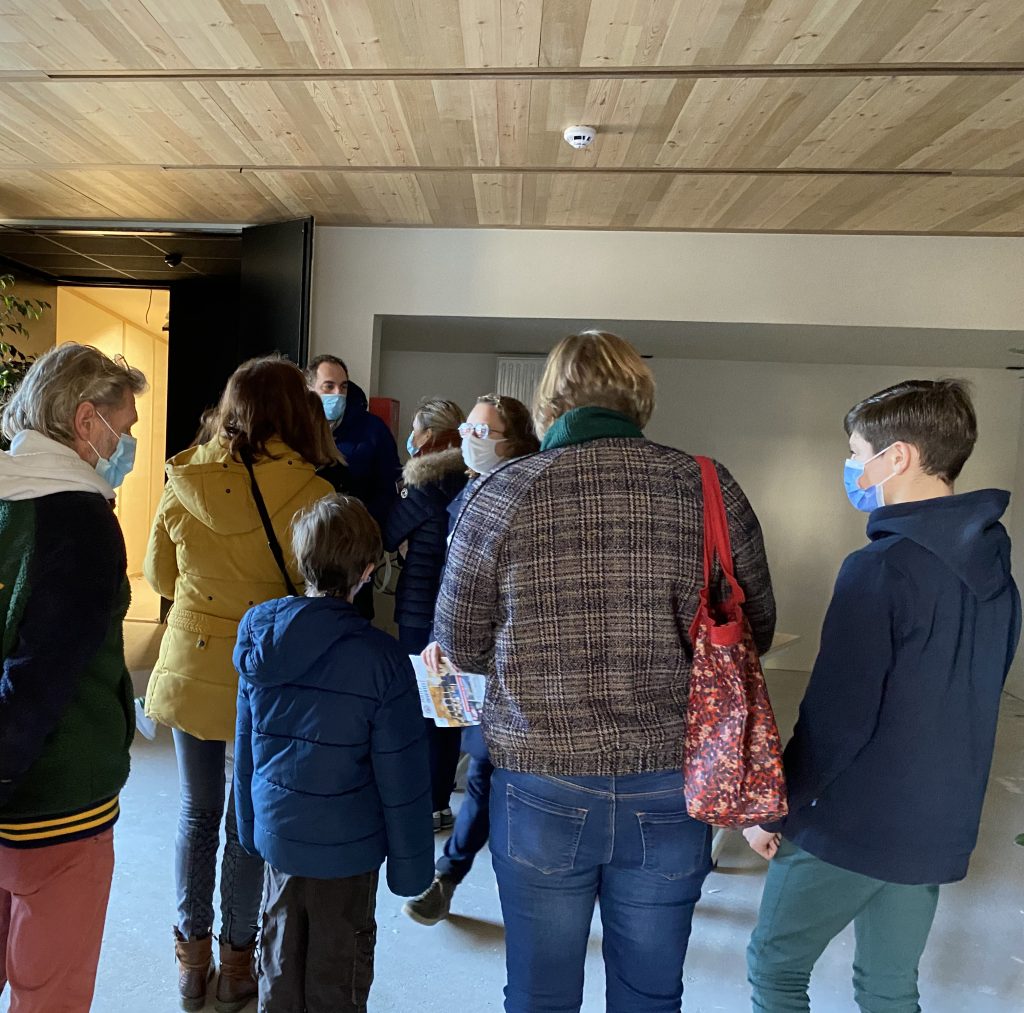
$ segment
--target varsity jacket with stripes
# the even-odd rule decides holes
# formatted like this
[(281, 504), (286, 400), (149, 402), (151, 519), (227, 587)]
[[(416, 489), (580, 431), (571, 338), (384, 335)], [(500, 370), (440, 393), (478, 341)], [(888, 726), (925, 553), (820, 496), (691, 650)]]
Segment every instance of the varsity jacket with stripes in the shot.
[(0, 453), (0, 725), (0, 847), (40, 847), (93, 836), (113, 825), (119, 814), (118, 795), (129, 774), (129, 745), (135, 732), (132, 682), (125, 667), (122, 626), (129, 600), (124, 541), (108, 497), (114, 492), (74, 451), (32, 432), (15, 439), (12, 454)]

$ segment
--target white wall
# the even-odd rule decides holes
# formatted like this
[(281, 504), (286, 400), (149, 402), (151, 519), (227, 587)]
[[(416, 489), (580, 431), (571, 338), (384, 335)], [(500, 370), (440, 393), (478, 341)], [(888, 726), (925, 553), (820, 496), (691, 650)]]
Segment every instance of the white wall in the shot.
[(411, 352), (396, 352), (384, 350), (381, 356), (379, 391), (381, 395), (399, 400), (401, 409), (399, 436), (399, 443), (404, 455), (404, 441), (412, 426), (412, 416), (419, 401), (426, 397), (441, 397), (453, 400), (468, 414), (478, 396), (491, 392), (494, 388), (496, 356), (489, 354), (466, 354)]
[[(724, 463), (744, 488), (762, 522), (778, 600), (780, 631), (802, 637), (772, 664), (808, 671), (815, 656), (821, 624), (836, 573), (844, 556), (864, 543), (866, 517), (849, 507), (840, 478), (848, 447), (841, 423), (847, 409), (860, 399), (913, 374), (924, 379), (948, 374), (948, 370), (669, 359), (652, 360), (658, 386), (657, 410), (646, 432), (654, 440), (692, 452), (711, 455)], [(1024, 385), (1014, 375), (996, 370), (961, 370), (956, 373), (972, 381), (981, 438), (957, 488), (963, 491), (990, 486), (1014, 489), (1018, 455), (1024, 457), (1024, 441), (1019, 440)], [(402, 400), (403, 421), (410, 417), (415, 402), (423, 395), (449, 396), (466, 408), (493, 385), (497, 356), (384, 351), (381, 360), (381, 392)], [(1017, 513), (1024, 528), (1023, 507)]]
[[(439, 351), (401, 361), (402, 352), (380, 356), (380, 314), (719, 321), (1017, 330), (1024, 319), (1024, 287), (1020, 283), (1024, 241), (1016, 238), (783, 235), (542, 231), (322, 228), (317, 230), (311, 348), (344, 356), (356, 381), (402, 400), (404, 417), (419, 394), (449, 392), (457, 399), (486, 384), (484, 359), (460, 365)], [(805, 638), (779, 661), (804, 668), (811, 662), (832, 579), (844, 554), (863, 540), (863, 522), (845, 503), (839, 478), (843, 454), (842, 413), (859, 398), (909, 374), (907, 369), (787, 364), (688, 362), (664, 359), (653, 362), (660, 386), (659, 410), (649, 431), (655, 438), (721, 457), (747, 489), (764, 522), (781, 605), (780, 627)], [(1024, 452), (1017, 468), (1022, 386), (1000, 371), (959, 371), (976, 380), (983, 435), (961, 488), (995, 483), (1024, 493)], [(1018, 545), (1018, 573), (1024, 573), (1024, 507), (1009, 521)], [(1020, 658), (1014, 684), (1024, 696), (1024, 662)]]
[[(654, 360), (659, 406), (647, 432), (652, 439), (719, 459), (732, 471), (756, 509), (763, 527), (778, 600), (780, 631), (798, 634), (802, 640), (777, 658), (777, 665), (808, 670), (816, 653), (821, 623), (838, 567), (845, 555), (864, 543), (866, 517), (850, 508), (842, 487), (842, 466), (848, 450), (841, 422), (847, 409), (862, 398), (911, 375), (926, 378), (948, 375), (948, 371), (879, 367)], [(991, 486), (1014, 488), (1019, 439), (1022, 385), (1012, 374), (994, 370), (959, 370), (973, 385), (980, 430), (979, 441), (957, 487), (962, 491)]]
[(377, 392), (379, 363), (374, 346), (374, 315), (397, 314), (722, 321), (1002, 329), (1018, 329), (1024, 319), (1024, 289), (1020, 280), (1024, 242), (1017, 238), (860, 236), (543, 231), (318, 228), (315, 235), (312, 350), (343, 355), (356, 381)]

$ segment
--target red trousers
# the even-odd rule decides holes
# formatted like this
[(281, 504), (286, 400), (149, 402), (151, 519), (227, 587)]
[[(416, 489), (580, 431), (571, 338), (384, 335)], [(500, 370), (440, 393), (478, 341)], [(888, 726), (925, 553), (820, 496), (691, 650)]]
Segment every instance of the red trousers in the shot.
[(113, 829), (108, 829), (99, 835), (79, 841), (32, 849), (0, 848), (0, 992), (8, 982), (11, 990), (10, 1013), (88, 1013), (91, 1006), (114, 864)]

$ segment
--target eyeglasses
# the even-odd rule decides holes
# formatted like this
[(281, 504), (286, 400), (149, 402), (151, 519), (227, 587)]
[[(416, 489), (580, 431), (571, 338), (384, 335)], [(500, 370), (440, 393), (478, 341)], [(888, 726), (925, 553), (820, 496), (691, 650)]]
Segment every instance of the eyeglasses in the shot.
[(464, 422), (458, 428), (458, 433), (462, 438), (466, 438), (472, 435), (485, 440), (491, 434), (503, 436), (505, 431), (494, 430), (486, 423), (476, 423)]

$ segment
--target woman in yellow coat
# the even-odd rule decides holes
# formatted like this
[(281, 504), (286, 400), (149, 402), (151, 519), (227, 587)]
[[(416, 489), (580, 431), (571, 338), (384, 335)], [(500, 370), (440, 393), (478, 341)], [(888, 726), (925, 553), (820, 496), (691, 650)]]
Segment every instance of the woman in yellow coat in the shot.
[(212, 974), (213, 897), (220, 826), (224, 818), (226, 840), (221, 875), (220, 979), (217, 990), (219, 1012), (239, 1011), (257, 992), (250, 970), (262, 888), (262, 861), (245, 853), (238, 842), (232, 791), (225, 792), (226, 742), (233, 742), (236, 716), (237, 676), (231, 660), (239, 620), (252, 605), (287, 594), (285, 581), (269, 545), (244, 460), (249, 459), (293, 584), (302, 591), (291, 550), (290, 523), (296, 512), (334, 490), (314, 472), (325, 464), (301, 371), (283, 359), (254, 359), (240, 366), (229, 380), (218, 408), (208, 418), (199, 444), (170, 459), (166, 469), (168, 478), (148, 546), (144, 572), (149, 583), (162, 596), (173, 600), (157, 664), (147, 689), (146, 715), (172, 728), (179, 771), (181, 806), (176, 842), (177, 923), (175, 933), (182, 1007), (201, 1009)]

